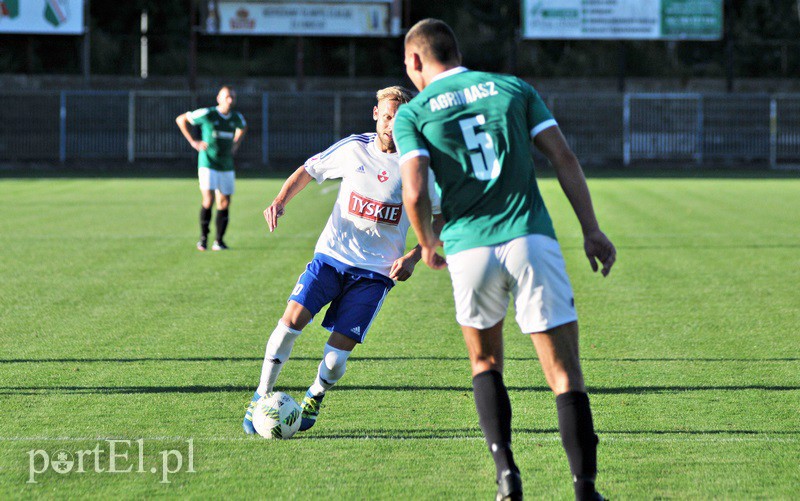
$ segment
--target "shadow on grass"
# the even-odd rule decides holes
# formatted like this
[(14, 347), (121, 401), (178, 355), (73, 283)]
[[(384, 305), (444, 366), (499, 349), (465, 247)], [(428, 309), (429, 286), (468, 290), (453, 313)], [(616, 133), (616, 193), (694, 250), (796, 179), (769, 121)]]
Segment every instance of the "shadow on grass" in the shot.
[[(152, 394), (167, 393), (192, 394), (241, 392), (247, 394), (253, 391), (253, 385), (189, 385), (185, 386), (0, 386), (0, 394), (9, 395), (34, 395), (55, 392), (63, 394), (89, 395), (104, 394)], [(793, 391), (800, 391), (800, 385), (702, 385), (698, 386), (676, 385), (674, 386), (651, 386), (603, 387), (589, 388), (588, 393), (594, 395), (609, 395), (624, 394), (638, 395), (708, 391), (746, 391), (750, 390), (774, 392)], [(351, 391), (386, 391), (390, 392), (407, 391), (423, 391), (472, 393), (471, 386), (416, 386), (405, 385), (401, 386), (379, 385), (345, 385), (336, 387), (336, 392)], [(527, 387), (507, 386), (510, 392), (552, 393), (548, 387), (540, 386)], [(289, 386), (280, 388), (284, 391), (304, 392), (308, 386)]]
[[(324, 432), (312, 435), (302, 434), (295, 435), (292, 439), (309, 440), (364, 439), (414, 439), (418, 440), (431, 439), (476, 439), (483, 440), (483, 435), (479, 429), (453, 428), (454, 429), (394, 430), (364, 430), (360, 432)], [(603, 436), (615, 437), (634, 437), (651, 435), (662, 436), (693, 435), (740, 435), (765, 436), (798, 435), (798, 431), (773, 431), (736, 429), (724, 430), (610, 430), (597, 429), (597, 433), (601, 436), (601, 443)], [(514, 427), (513, 432), (516, 438), (526, 434), (535, 435), (558, 435), (560, 431), (556, 428), (522, 428)]]
[[(119, 357), (97, 358), (18, 358), (0, 359), (0, 365), (7, 364), (75, 363), (80, 364), (103, 363), (175, 362), (262, 362), (264, 357), (223, 357), (212, 356), (208, 357)], [(693, 362), (707, 362), (714, 363), (737, 362), (753, 363), (768, 362), (800, 362), (800, 357), (736, 358), (684, 357), (581, 357), (582, 362)], [(352, 356), (348, 360), (352, 362), (364, 361), (371, 362), (416, 361), (467, 361), (469, 357), (428, 356), (413, 356), (382, 357), (378, 356)], [(532, 357), (505, 357), (505, 361), (526, 361), (538, 363), (538, 358)], [(320, 361), (319, 357), (308, 357), (298, 356), (290, 359), (294, 361)]]

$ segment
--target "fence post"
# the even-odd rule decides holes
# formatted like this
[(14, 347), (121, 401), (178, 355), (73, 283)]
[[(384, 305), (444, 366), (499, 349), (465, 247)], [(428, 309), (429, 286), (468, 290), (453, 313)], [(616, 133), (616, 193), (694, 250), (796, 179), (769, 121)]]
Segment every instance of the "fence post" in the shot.
[(59, 161), (63, 164), (66, 160), (66, 140), (67, 140), (66, 123), (67, 113), (66, 92), (61, 90), (60, 97), (60, 114), (59, 137)]
[(128, 145), (127, 157), (128, 163), (133, 163), (135, 159), (135, 92), (131, 90), (128, 94)]
[(264, 92), (262, 95), (262, 164), (269, 166), (269, 144), (268, 121), (268, 105), (269, 99), (268, 92)]
[(778, 125), (777, 118), (778, 120), (777, 100), (773, 95), (770, 100), (770, 134), (769, 138), (770, 148), (769, 159), (770, 167), (773, 169), (777, 168), (777, 141)]
[(341, 93), (337, 91), (334, 95), (334, 122), (333, 133), (334, 141), (338, 141), (341, 137)]
[(630, 94), (625, 92), (623, 100), (623, 163), (626, 168), (631, 164), (631, 134), (630, 127), (631, 129), (630, 118)]
[(703, 126), (704, 122), (704, 103), (703, 96), (701, 93), (697, 98), (698, 103), (697, 110), (697, 138), (698, 150), (696, 154), (696, 161), (698, 165), (702, 165), (704, 156), (704, 130)]

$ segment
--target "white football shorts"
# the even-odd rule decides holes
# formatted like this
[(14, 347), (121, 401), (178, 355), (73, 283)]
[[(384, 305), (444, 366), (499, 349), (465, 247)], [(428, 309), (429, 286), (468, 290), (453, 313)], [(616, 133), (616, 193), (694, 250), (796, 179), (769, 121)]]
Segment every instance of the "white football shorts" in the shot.
[(218, 191), (224, 195), (230, 195), (234, 194), (235, 175), (233, 170), (229, 171), (220, 171), (206, 167), (200, 167), (198, 170), (198, 176), (200, 189), (205, 191), (209, 190), (214, 191)]
[(572, 289), (558, 242), (548, 236), (531, 234), (498, 245), (481, 247), (465, 250), (446, 256), (452, 282), (456, 308), (456, 319), (460, 325), (482, 329), (486, 329), (495, 325), (506, 316), (510, 294), (515, 299), (516, 321), (524, 334), (541, 332), (577, 320)]

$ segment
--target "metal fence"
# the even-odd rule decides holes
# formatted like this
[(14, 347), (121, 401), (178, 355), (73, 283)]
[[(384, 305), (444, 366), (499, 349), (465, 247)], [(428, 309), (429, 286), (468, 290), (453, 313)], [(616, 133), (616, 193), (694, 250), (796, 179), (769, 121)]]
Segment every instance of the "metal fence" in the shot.
[[(577, 155), (585, 162), (629, 165), (652, 161), (688, 162), (698, 164), (734, 162), (755, 162), (777, 167), (786, 164), (800, 164), (800, 95), (732, 94), (583, 94), (563, 93), (543, 96)], [(214, 95), (195, 95), (184, 92), (104, 91), (0, 93), (0, 106), (8, 120), (0, 121), (0, 161), (40, 160), (61, 162), (100, 159), (133, 162), (143, 160), (192, 159), (195, 153), (182, 137), (173, 119), (183, 112), (214, 103)], [(237, 108), (248, 119), (249, 134), (238, 154), (240, 163), (280, 168), (301, 161), (346, 135), (374, 130), (371, 111), (375, 100), (372, 92), (334, 92), (239, 94)]]

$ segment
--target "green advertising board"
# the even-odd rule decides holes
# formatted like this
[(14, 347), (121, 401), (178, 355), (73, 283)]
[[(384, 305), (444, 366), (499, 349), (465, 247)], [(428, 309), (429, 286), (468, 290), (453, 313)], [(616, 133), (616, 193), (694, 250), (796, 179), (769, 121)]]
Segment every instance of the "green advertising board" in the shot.
[(723, 0), (524, 0), (522, 4), (522, 29), (524, 38), (537, 39), (674, 40), (720, 40), (723, 32)]
[(721, 38), (723, 27), (721, 0), (661, 0), (661, 33), (663, 38), (674, 39), (717, 39)]

